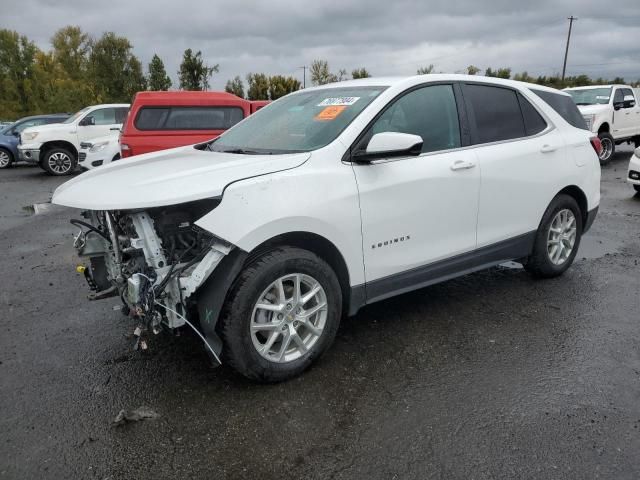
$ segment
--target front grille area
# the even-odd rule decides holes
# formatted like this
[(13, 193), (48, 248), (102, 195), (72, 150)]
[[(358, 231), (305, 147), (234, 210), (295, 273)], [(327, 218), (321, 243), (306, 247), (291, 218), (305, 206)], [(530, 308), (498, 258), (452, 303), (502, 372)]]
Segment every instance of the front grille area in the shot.
[(630, 170), (628, 176), (629, 174), (629, 178), (633, 180), (640, 180), (640, 172), (634, 170)]

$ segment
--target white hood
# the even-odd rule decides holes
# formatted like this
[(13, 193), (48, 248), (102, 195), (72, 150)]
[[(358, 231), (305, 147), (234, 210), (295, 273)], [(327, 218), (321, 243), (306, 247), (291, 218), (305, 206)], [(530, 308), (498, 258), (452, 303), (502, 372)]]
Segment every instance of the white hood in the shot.
[(593, 105), (578, 105), (578, 108), (581, 114), (586, 115), (603, 113), (608, 111), (610, 107), (608, 104), (595, 104)]
[(93, 210), (119, 210), (145, 208), (177, 204), (202, 199), (220, 196), (227, 185), (235, 181), (297, 167), (302, 164), (310, 157), (310, 153), (302, 153), (282, 155), (247, 155), (202, 151), (189, 146), (124, 159), (82, 174), (58, 187), (54, 193), (52, 203), (69, 207)]

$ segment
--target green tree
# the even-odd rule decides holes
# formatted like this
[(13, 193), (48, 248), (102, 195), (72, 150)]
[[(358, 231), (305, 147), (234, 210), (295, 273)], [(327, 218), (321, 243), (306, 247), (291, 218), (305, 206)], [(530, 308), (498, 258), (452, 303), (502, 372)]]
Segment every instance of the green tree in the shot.
[(366, 69), (367, 68), (357, 68), (352, 71), (352, 78), (355, 79), (367, 78), (371, 77), (370, 71), (369, 73)]
[(479, 68), (473, 65), (469, 65), (466, 70), (468, 75), (476, 75), (480, 70)]
[(511, 77), (511, 68), (500, 68), (496, 70), (495, 71), (490, 68), (492, 67), (488, 67), (485, 72), (485, 76), (490, 77), (492, 77), (508, 79)]
[(310, 67), (311, 80), (314, 85), (323, 85), (331, 82), (331, 73), (329, 69), (328, 62), (325, 60), (314, 60)]
[(225, 91), (233, 94), (241, 98), (244, 98), (244, 84), (240, 76), (236, 76), (234, 79), (228, 80), (225, 87)]
[(146, 89), (146, 80), (142, 71), (142, 65), (132, 52), (132, 46), (127, 38), (118, 36), (112, 32), (106, 32), (100, 39), (94, 42), (89, 59), (90, 79), (93, 85), (97, 102), (129, 102), (136, 92)]
[(0, 117), (13, 119), (30, 113), (33, 109), (34, 67), (35, 54), (39, 51), (33, 42), (29, 41), (26, 36), (20, 36), (18, 32), (2, 29), (0, 35)]
[(521, 73), (515, 73), (513, 79), (515, 80), (524, 82), (533, 83), (535, 82), (535, 78), (534, 78), (530, 76), (529, 75), (527, 71), (525, 71)]
[(247, 93), (247, 99), (252, 100), (269, 100), (269, 78), (265, 74), (261, 73), (249, 73), (246, 78), (248, 86)]
[(269, 77), (269, 97), (271, 100), (275, 100), (292, 92), (299, 90), (301, 86), (301, 82), (296, 78), (289, 76), (287, 77), (279, 75)]
[(219, 64), (211, 66), (207, 65), (203, 60), (201, 50), (194, 53), (191, 48), (184, 50), (183, 58), (178, 71), (180, 89), (184, 90), (201, 91), (208, 90), (210, 85), (209, 80), (213, 74), (219, 72)]
[(55, 60), (61, 67), (68, 77), (73, 80), (86, 80), (89, 61), (89, 55), (91, 51), (92, 43), (91, 37), (87, 34), (82, 32), (81, 28), (77, 26), (68, 26), (58, 30), (52, 37), (51, 41), (53, 48), (52, 52)]
[(418, 68), (417, 73), (419, 75), (427, 74), (431, 74), (434, 73), (434, 68), (435, 68), (433, 64), (430, 64), (429, 66), (423, 67)]
[(148, 88), (152, 91), (167, 91), (172, 86), (172, 82), (169, 76), (168, 76), (163, 62), (157, 54), (154, 54), (151, 61), (148, 66)]

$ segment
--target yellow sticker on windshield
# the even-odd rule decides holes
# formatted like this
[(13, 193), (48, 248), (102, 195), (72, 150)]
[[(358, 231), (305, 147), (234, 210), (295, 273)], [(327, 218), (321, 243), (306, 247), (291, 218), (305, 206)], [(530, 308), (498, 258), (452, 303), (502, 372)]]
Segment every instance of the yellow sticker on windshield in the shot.
[(333, 120), (339, 116), (346, 108), (346, 106), (327, 106), (320, 112), (315, 116), (315, 120), (325, 121), (329, 121)]

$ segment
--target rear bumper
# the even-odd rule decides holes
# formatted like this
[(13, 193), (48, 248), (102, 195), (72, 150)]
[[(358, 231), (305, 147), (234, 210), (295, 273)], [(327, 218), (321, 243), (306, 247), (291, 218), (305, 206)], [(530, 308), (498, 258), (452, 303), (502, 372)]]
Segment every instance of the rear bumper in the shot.
[(585, 233), (590, 229), (594, 222), (598, 212), (599, 208), (599, 206), (598, 206), (588, 212), (587, 214), (587, 218), (583, 229), (583, 233)]

